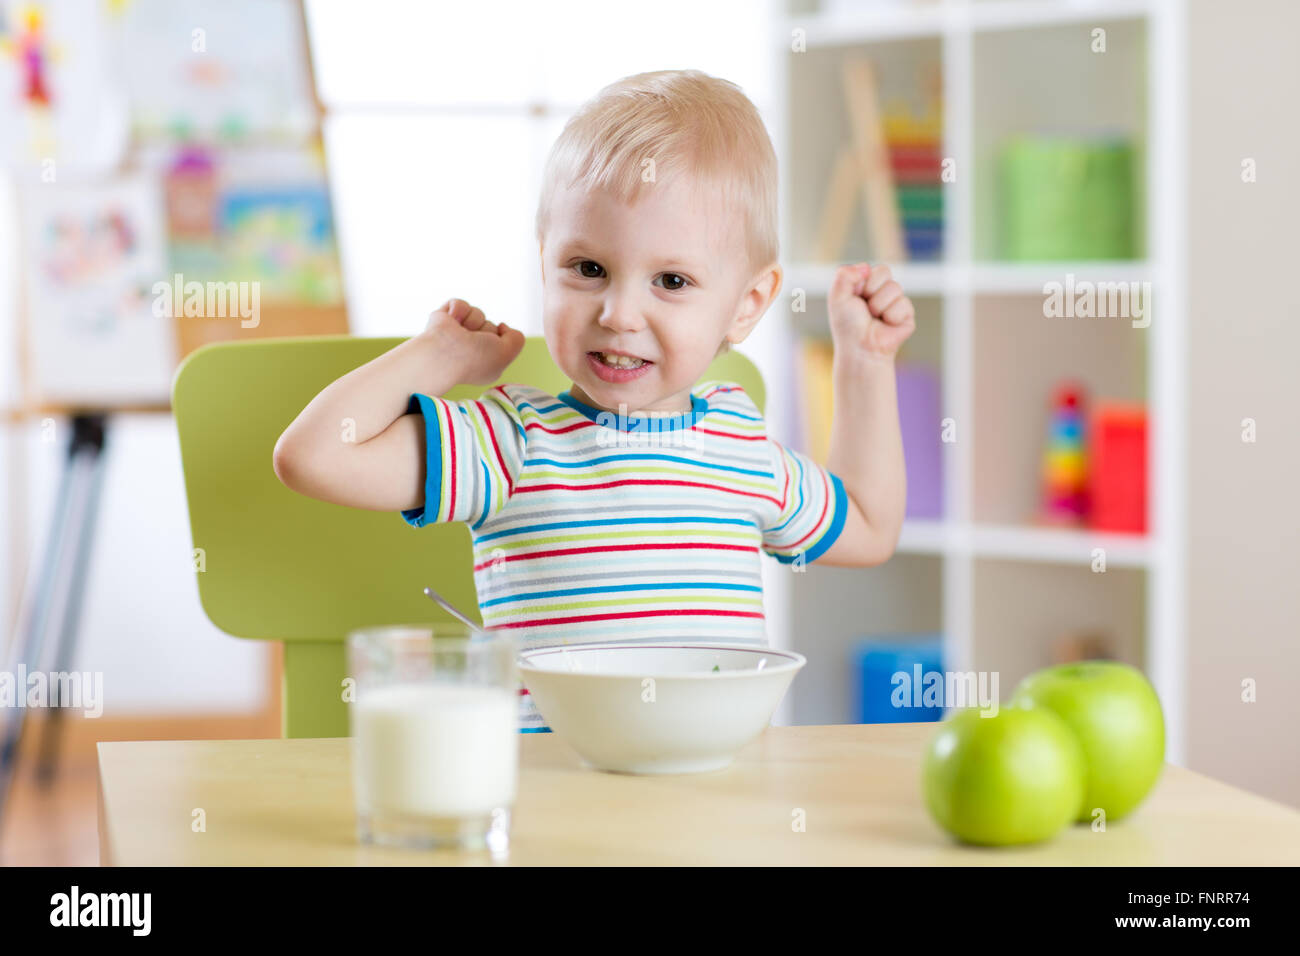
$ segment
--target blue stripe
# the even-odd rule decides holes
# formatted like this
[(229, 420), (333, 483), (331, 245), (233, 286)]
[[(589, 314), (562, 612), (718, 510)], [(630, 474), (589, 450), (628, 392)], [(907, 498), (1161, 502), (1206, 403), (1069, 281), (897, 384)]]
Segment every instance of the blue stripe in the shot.
[[(436, 522), (438, 509), (441, 501), (441, 457), (443, 452), (441, 430), (434, 400), (422, 394), (416, 393), (408, 400), (407, 415), (418, 411), (423, 415), (425, 424), (425, 447), (426, 467), (425, 500), (422, 506), (401, 511), (403, 518), (414, 527), (423, 527), (432, 520)], [(426, 518), (426, 510), (432, 498), (435, 513), (432, 519)]]
[(492, 500), (492, 486), (489, 472), (485, 461), (480, 460), (483, 473), (485, 489), (483, 510), (481, 515), (477, 522), (472, 526), (472, 530), (478, 530), (487, 518)]
[(726, 583), (692, 581), (648, 584), (630, 584), (543, 591), (513, 594), (479, 603), (482, 608), (515, 601), (551, 597), (560, 597), (587, 594), (634, 591), (679, 589), (687, 592), (697, 589), (711, 588), (718, 589), (751, 591), (761, 593), (762, 589), (758, 586)]
[(518, 408), (529, 408), (540, 414), (544, 415), (561, 408), (569, 408), (563, 403), (557, 401), (555, 404), (543, 407), (537, 406), (525, 400), (518, 401)]
[(541, 531), (560, 530), (594, 526), (644, 524), (693, 523), (728, 524), (750, 527), (754, 526), (753, 520), (706, 517), (649, 517), (639, 518), (598, 519), (522, 526), (481, 535), (474, 540), (476, 544), (506, 536), (516, 535)]
[[(842, 532), (846, 520), (847, 498), (841, 479), (832, 473), (828, 472), (834, 491), (834, 513), (831, 526), (819, 541), (803, 555), (804, 563), (811, 563), (826, 552), (835, 542)], [(792, 564), (798, 555), (788, 555), (774, 554), (780, 564)]]
[(557, 396), (560, 402), (578, 411), (593, 422), (620, 431), (650, 431), (659, 433), (691, 429), (712, 411), (707, 402), (695, 394), (690, 393), (691, 407), (690, 411), (659, 417), (649, 417), (633, 414), (624, 415), (589, 405), (575, 399), (568, 389)]
[(537, 727), (535, 728), (520, 728), (519, 733), (550, 733), (553, 731), (548, 727)]

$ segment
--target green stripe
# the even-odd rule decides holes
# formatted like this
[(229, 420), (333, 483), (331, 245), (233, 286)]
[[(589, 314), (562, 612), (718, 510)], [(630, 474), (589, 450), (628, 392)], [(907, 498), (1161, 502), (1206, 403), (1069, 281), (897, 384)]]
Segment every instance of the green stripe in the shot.
[[(488, 465), (489, 472), (493, 479), (493, 499), (489, 506), (489, 513), (495, 513), (505, 503), (501, 496), (505, 481), (497, 464), (494, 453), (488, 448), (486, 430), (480, 426), (478, 419), (474, 417), (476, 409), (471, 414), (469, 422), (477, 437), (481, 457)], [(474, 513), (468, 520), (472, 522), (477, 520), (478, 514)]]

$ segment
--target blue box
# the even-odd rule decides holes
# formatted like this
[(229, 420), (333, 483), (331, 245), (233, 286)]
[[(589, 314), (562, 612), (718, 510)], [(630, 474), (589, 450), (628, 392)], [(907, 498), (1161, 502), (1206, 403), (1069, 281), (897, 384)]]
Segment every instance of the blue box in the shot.
[(895, 636), (862, 640), (854, 649), (854, 677), (855, 717), (857, 723), (882, 723), (938, 721), (942, 719), (944, 708), (940, 706), (922, 706), (920, 702), (923, 688), (916, 680), (929, 672), (942, 672), (942, 635)]

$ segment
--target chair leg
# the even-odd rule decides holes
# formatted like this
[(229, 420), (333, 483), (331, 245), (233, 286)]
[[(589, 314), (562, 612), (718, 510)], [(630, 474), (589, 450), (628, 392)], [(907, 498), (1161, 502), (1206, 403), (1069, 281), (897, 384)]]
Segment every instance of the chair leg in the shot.
[(343, 737), (349, 734), (347, 706), (343, 699), (343, 681), (346, 676), (344, 645), (341, 641), (314, 642), (286, 641), (284, 645), (283, 688), (283, 735), (287, 738)]

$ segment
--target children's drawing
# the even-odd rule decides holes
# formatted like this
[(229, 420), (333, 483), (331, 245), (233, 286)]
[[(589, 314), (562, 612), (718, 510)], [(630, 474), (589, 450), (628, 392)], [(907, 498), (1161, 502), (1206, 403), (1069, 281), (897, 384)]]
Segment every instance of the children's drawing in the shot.
[(100, 173), (119, 164), (127, 146), (127, 102), (109, 59), (101, 6), (89, 3), (37, 3), (0, 0), (0, 165), (13, 167), (20, 179), (33, 178), (49, 185), (67, 174)]
[(161, 199), (155, 179), (138, 176), (102, 185), (69, 187), (32, 186), (22, 192), (22, 211), (28, 249), (26, 303), (30, 377), (40, 402), (105, 406), (166, 401), (174, 359), (174, 338), (170, 320), (156, 317), (152, 308), (153, 285), (165, 277), (165, 251)]

